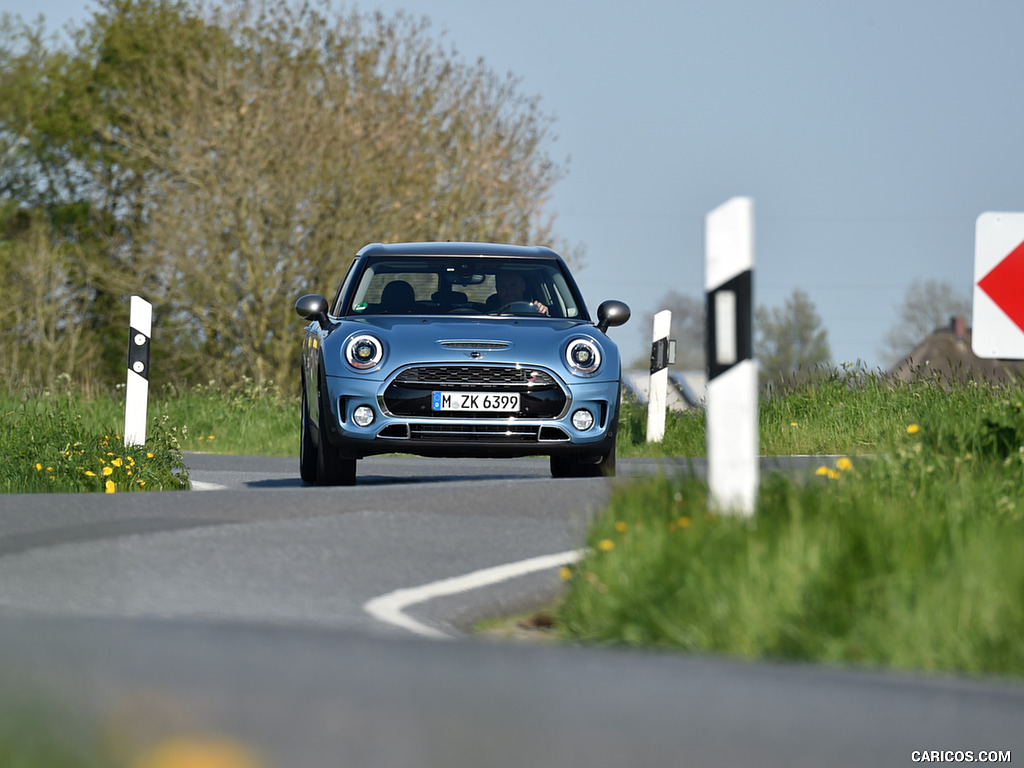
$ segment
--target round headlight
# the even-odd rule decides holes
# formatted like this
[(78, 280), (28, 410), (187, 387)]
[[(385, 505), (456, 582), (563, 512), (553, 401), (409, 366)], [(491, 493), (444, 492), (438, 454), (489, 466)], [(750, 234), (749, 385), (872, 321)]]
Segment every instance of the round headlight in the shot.
[(585, 338), (578, 338), (571, 341), (566, 348), (566, 361), (570, 369), (576, 374), (586, 376), (592, 375), (597, 372), (601, 364), (601, 354), (599, 346), (592, 340)]
[(379, 363), (383, 354), (383, 345), (376, 337), (368, 335), (362, 335), (350, 339), (346, 347), (346, 358), (349, 364), (358, 369), (363, 370), (371, 368)]

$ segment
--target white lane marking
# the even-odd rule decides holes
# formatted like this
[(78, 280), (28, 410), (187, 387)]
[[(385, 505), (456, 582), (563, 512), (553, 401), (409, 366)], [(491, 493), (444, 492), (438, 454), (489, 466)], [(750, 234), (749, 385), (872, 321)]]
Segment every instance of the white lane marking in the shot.
[(227, 490), (228, 486), (215, 483), (211, 483), (199, 481), (190, 481), (191, 490), (196, 491), (204, 491)]
[(483, 569), (416, 587), (399, 589), (372, 599), (363, 605), (364, 609), (376, 619), (426, 637), (451, 640), (456, 638), (439, 630), (416, 621), (402, 612), (408, 607), (438, 597), (447, 596), (487, 586), (541, 570), (570, 564), (579, 561), (585, 553), (586, 549), (579, 549), (529, 559)]

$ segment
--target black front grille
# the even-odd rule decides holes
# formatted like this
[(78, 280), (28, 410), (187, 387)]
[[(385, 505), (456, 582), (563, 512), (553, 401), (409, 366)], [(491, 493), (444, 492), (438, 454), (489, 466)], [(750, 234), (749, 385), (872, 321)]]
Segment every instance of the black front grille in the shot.
[(471, 365), (462, 366), (428, 366), (411, 368), (404, 371), (396, 378), (394, 384), (403, 385), (423, 385), (432, 387), (456, 389), (470, 389), (478, 387), (528, 387), (532, 388), (557, 387), (557, 383), (551, 375), (541, 370), (526, 367)]
[[(390, 413), (399, 416), (451, 419), (484, 418), (506, 419), (511, 416), (523, 418), (556, 418), (565, 409), (566, 395), (551, 373), (536, 368), (507, 366), (475, 365), (452, 366), (420, 366), (403, 370), (386, 389), (383, 397), (385, 406)], [(520, 409), (517, 413), (480, 411), (438, 412), (432, 410), (432, 394), (436, 391), (516, 392), (520, 393)]]

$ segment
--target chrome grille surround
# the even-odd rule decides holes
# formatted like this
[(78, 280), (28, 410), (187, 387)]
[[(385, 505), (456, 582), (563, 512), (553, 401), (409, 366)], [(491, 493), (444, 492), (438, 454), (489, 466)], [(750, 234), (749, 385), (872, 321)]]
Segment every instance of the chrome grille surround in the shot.
[[(539, 423), (563, 418), (571, 407), (572, 395), (568, 388), (550, 371), (535, 366), (474, 364), (429, 364), (411, 366), (398, 372), (378, 397), (378, 402), (384, 413), (394, 417), (469, 423), (475, 420), (492, 423), (496, 420), (529, 420)], [(520, 410), (513, 414), (505, 412), (434, 412), (429, 405), (434, 391), (520, 392)]]

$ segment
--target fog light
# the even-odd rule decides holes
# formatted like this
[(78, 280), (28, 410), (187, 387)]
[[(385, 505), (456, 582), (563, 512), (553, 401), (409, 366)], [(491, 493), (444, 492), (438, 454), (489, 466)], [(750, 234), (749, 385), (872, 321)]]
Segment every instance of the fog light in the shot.
[(373, 409), (365, 404), (356, 408), (353, 413), (353, 421), (360, 427), (364, 427), (368, 426), (373, 422), (375, 417)]
[(581, 431), (585, 431), (591, 428), (594, 423), (594, 418), (590, 411), (583, 409), (579, 409), (573, 413), (572, 418), (573, 427)]

